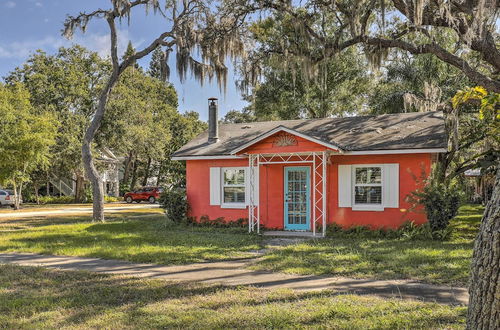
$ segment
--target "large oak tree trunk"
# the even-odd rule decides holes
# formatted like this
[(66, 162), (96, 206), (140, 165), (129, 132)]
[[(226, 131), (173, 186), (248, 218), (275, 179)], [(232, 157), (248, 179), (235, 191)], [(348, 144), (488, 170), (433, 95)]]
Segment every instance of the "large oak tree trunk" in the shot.
[(495, 186), (492, 195), (487, 205), (481, 223), (480, 230), (475, 242), (472, 262), (471, 281), (469, 288), (469, 306), (467, 320), (467, 329), (500, 329), (500, 217), (500, 167), (497, 171)]
[[(119, 76), (118, 69), (115, 69), (109, 78), (107, 83), (100, 95), (99, 102), (93, 118), (89, 126), (86, 131), (83, 141), (82, 148), (82, 158), (85, 171), (88, 178), (92, 185), (93, 201), (93, 221), (104, 221), (104, 193), (102, 179), (95, 166), (92, 154), (91, 145), (95, 135), (101, 124), (103, 118), (108, 97)], [(116, 34), (112, 32), (112, 39), (116, 40)], [(112, 47), (112, 48), (116, 47), (116, 41)], [(111, 53), (116, 54), (116, 50)]]

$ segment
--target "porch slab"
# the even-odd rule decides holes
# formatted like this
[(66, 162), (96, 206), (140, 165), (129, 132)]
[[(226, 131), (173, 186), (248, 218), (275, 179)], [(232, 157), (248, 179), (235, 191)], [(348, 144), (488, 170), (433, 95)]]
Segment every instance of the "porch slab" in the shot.
[(285, 237), (293, 237), (314, 238), (324, 238), (320, 233), (316, 233), (315, 237), (312, 232), (306, 231), (265, 231), (261, 234), (264, 236)]

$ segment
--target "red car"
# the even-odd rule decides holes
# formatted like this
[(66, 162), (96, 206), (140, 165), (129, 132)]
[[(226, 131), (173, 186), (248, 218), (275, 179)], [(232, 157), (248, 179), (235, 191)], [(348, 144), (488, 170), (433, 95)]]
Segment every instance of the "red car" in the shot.
[(163, 191), (163, 188), (159, 187), (144, 187), (136, 191), (131, 192), (127, 192), (124, 196), (124, 200), (128, 203), (136, 202), (139, 203), (142, 201), (147, 201), (152, 204), (153, 204), (159, 199), (160, 195)]

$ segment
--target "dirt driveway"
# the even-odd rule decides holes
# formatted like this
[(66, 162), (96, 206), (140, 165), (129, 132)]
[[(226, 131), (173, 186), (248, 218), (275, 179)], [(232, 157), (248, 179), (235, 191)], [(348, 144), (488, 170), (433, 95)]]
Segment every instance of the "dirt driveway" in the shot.
[[(78, 214), (88, 214), (92, 213), (92, 205), (84, 206), (77, 206), (73, 207), (68, 205), (63, 205), (42, 209), (24, 209), (16, 211), (0, 212), (0, 219), (5, 218), (11, 219), (12, 218), (25, 218), (45, 216), (56, 215), (60, 216)], [(122, 211), (144, 209), (159, 208), (159, 204), (107, 204), (105, 207), (104, 212), (112, 212), (114, 213)]]

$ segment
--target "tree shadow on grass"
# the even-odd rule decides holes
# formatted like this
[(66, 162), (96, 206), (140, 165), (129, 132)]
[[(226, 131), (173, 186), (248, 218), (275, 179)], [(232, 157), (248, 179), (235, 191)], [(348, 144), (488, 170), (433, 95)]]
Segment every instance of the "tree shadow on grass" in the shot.
[(454, 285), (463, 286), (468, 283), (470, 259), (472, 252), (472, 243), (444, 242), (359, 239), (352, 238), (325, 241), (295, 246), (290, 246), (276, 250), (265, 256), (256, 264), (255, 268), (293, 273), (342, 276), (360, 278), (393, 279), (415, 279), (427, 282), (441, 284), (445, 283)]
[[(292, 322), (297, 325), (318, 324), (339, 317), (332, 312), (315, 317), (314, 311), (322, 308), (326, 305), (332, 305), (333, 311), (347, 304), (360, 307), (357, 312), (350, 312), (343, 319), (370, 317), (374, 309), (383, 315), (393, 313), (404, 319), (404, 313), (414, 311), (421, 307), (440, 306), (433, 304), (423, 305), (417, 302), (409, 302), (395, 308), (393, 304), (399, 304), (399, 300), (374, 300), (370, 298), (362, 299), (329, 291), (300, 293), (287, 290), (273, 291), (251, 288), (229, 288), (218, 285), (205, 285), (184, 283), (177, 284), (156, 280), (141, 279), (129, 277), (50, 270), (41, 268), (4, 265), (0, 274), (0, 282), (3, 288), (0, 292), (0, 308), (8, 317), (7, 327), (28, 326), (37, 326), (36, 322), (40, 320), (40, 315), (48, 315), (57, 310), (61, 315), (49, 323), (51, 327), (103, 327), (112, 324), (116, 326), (150, 327), (160, 326), (189, 327), (194, 325), (185, 322), (190, 319), (192, 323), (209, 327), (244, 327), (241, 318), (249, 326), (264, 325), (275, 317), (277, 324)], [(416, 317), (422, 318), (428, 326), (445, 322), (456, 323), (460, 316), (435, 315), (429, 316), (416, 313)], [(289, 315), (284, 315), (285, 311), (296, 311)], [(239, 311), (240, 315), (235, 315), (233, 311)], [(204, 317), (214, 317), (205, 321)]]
[(4, 236), (4, 240), (0, 245), (2, 250), (9, 251), (19, 251), (48, 254), (84, 256), (108, 259), (122, 259), (130, 261), (166, 264), (182, 264), (212, 260), (223, 260), (248, 256), (248, 252), (260, 248), (260, 239), (253, 236), (235, 234), (220, 236), (213, 234), (208, 236), (206, 232), (181, 232), (162, 230), (158, 230), (156, 222), (138, 221), (127, 221), (123, 222), (101, 223), (74, 227), (49, 227), (42, 230), (18, 232)]

